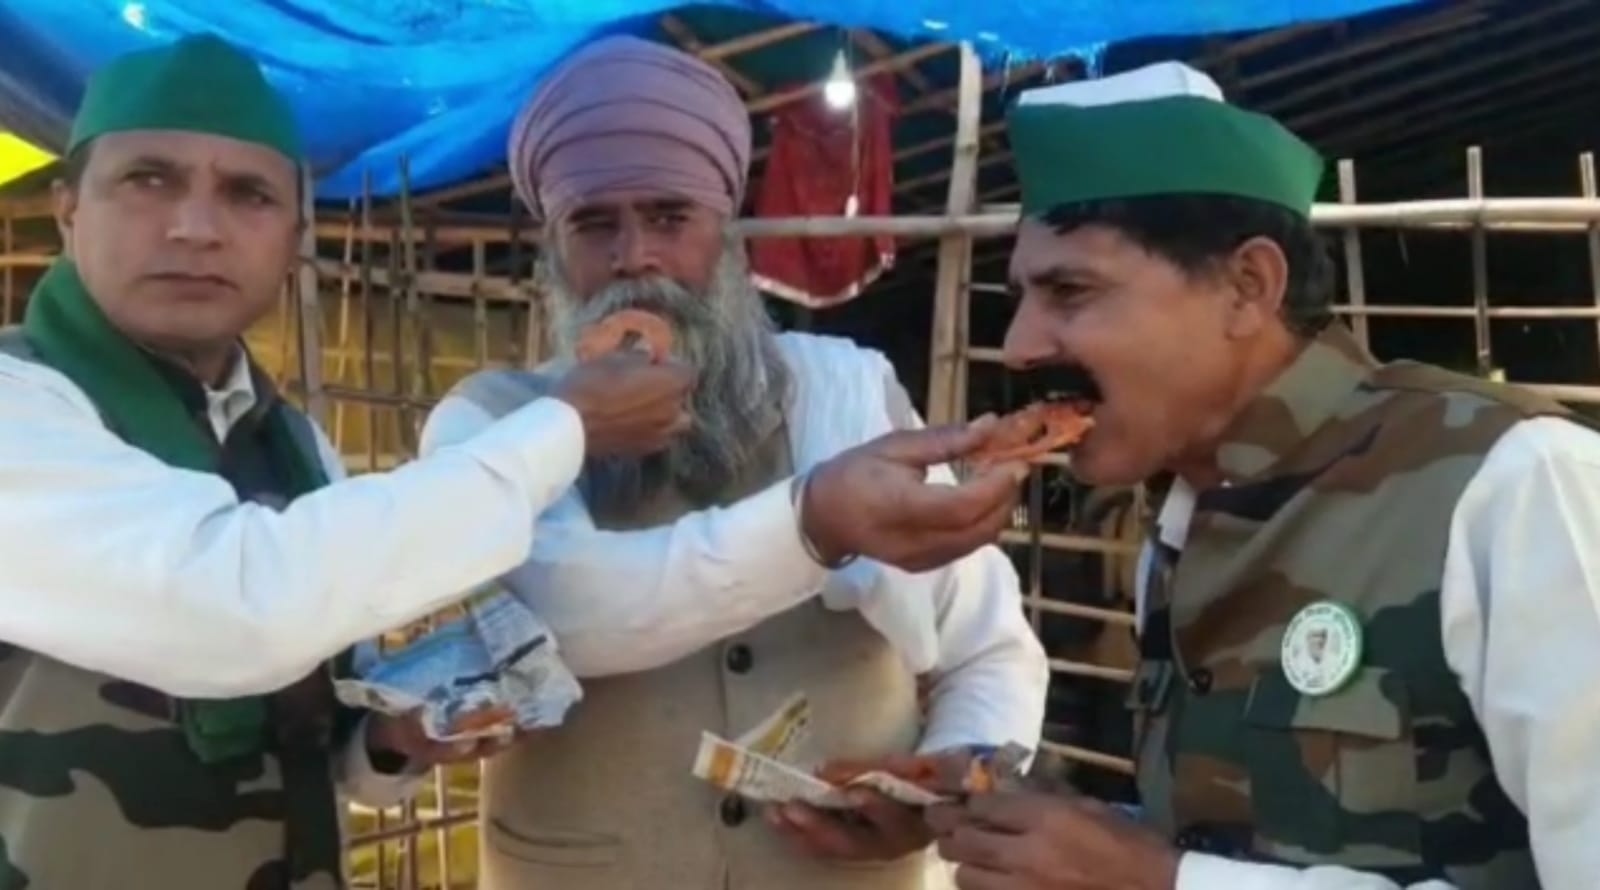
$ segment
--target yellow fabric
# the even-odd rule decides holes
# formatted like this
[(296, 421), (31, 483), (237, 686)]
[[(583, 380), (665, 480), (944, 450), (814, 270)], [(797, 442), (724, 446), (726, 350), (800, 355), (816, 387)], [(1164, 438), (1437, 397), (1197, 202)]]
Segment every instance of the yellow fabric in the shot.
[(24, 141), (10, 133), (0, 132), (0, 186), (47, 165), (55, 160), (55, 156)]

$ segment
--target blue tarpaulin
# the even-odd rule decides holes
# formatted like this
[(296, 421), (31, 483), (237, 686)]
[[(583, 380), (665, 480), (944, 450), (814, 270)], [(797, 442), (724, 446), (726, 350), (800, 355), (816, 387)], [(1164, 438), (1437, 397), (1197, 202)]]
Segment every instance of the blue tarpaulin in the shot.
[[(369, 170), (378, 195), (398, 191), (398, 157), (408, 157), (413, 188), (424, 189), (466, 179), (502, 162), (508, 124), (542, 72), (572, 49), (602, 32), (644, 31), (653, 17), (682, 4), (665, 0), (0, 0), (0, 126), (51, 150), (61, 148), (87, 73), (117, 54), (202, 30), (216, 33), (252, 50), (293, 103), (307, 137), (322, 199), (358, 196), (363, 170)], [(969, 39), (991, 60), (1053, 57), (1142, 36), (1183, 36), (1280, 26), (1298, 21), (1340, 17), (1421, 0), (887, 0), (710, 0), (712, 5), (883, 31), (903, 38)]]

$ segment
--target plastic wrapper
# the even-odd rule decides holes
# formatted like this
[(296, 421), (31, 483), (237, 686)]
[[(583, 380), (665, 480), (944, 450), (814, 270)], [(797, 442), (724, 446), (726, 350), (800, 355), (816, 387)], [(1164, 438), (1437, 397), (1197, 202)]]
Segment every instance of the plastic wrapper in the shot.
[(336, 694), (343, 703), (396, 716), (420, 712), (423, 729), (431, 739), (446, 742), (509, 736), (516, 731), (559, 727), (569, 709), (582, 698), (581, 686), (560, 659), (554, 635), (530, 608), (500, 587), (490, 587), (465, 601), (466, 616), (436, 629), (396, 651), (379, 655), (375, 647), (366, 647), (357, 654), (355, 677), (335, 681)]

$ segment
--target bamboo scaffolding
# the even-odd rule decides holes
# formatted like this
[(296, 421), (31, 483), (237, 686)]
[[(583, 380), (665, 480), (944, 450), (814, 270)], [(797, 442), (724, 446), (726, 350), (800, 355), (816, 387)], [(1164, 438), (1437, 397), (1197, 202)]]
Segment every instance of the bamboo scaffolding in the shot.
[[(1468, 198), (1356, 204), (1320, 203), (1312, 207), (1312, 223), (1325, 229), (1350, 227), (1410, 230), (1463, 230), (1482, 225), (1487, 232), (1585, 233), (1600, 217), (1600, 198), (1576, 197)], [(1018, 222), (1018, 204), (979, 204), (975, 212), (896, 216), (744, 218), (735, 223), (736, 231), (746, 238), (820, 238), (889, 235), (904, 240), (933, 239), (959, 234), (983, 240), (1013, 235)], [(513, 242), (505, 227), (440, 225), (433, 236), (438, 244), (538, 244), (534, 232), (519, 229)], [(472, 276), (459, 273), (432, 273), (432, 284), (424, 286), (421, 273), (417, 285), (441, 294), (471, 297)], [(316, 227), (317, 238), (343, 243), (349, 222), (343, 213), (324, 216)], [(356, 237), (381, 243), (401, 241), (403, 227), (374, 223)], [(0, 257), (0, 265), (47, 266), (52, 257), (35, 253)], [(340, 275), (338, 261), (316, 257), (319, 274)], [(510, 299), (526, 299), (526, 293), (511, 293)], [(413, 238), (422, 239), (423, 232), (411, 232)]]
[[(14, 305), (16, 285), (15, 268), (8, 263), (0, 267), (4, 269), (3, 290), (0, 294), (0, 327), (11, 323), (14, 316)], [(0, 208), (0, 252), (9, 257), (15, 249), (14, 227), (11, 214)]]
[[(965, 293), (971, 265), (974, 233), (954, 231), (942, 234), (935, 291), (934, 323), (931, 341), (930, 374), (927, 413), (931, 423), (947, 423), (965, 414), (966, 365), (964, 352), (969, 344), (966, 334), (967, 300)], [(981, 71), (975, 51), (968, 43), (960, 48), (962, 89), (946, 212), (953, 218), (967, 212), (974, 203), (980, 146), (978, 135), (981, 118)]]
[[(1352, 307), (1364, 308), (1366, 304), (1364, 270), (1359, 232), (1353, 229), (1345, 229), (1341, 237), (1347, 275), (1347, 299)], [(1354, 164), (1350, 159), (1340, 160), (1337, 166), (1340, 198), (1341, 204), (1352, 205), (1357, 202), (1357, 194)], [(1370, 341), (1367, 315), (1358, 312), (1352, 320), (1352, 327), (1355, 335), (1363, 346), (1369, 346)]]
[[(312, 264), (301, 262), (295, 278), (294, 296), (299, 318), (299, 332), (300, 380), (305, 382), (307, 414), (322, 428), (327, 429), (329, 417), (327, 400), (322, 393), (322, 319), (317, 269)], [(314, 219), (314, 183), (308, 170), (302, 177), (302, 212), (305, 219)], [(302, 252), (315, 252), (315, 242), (308, 225), (301, 246)]]
[[(291, 283), (295, 301), (282, 318), (294, 321), (297, 378), (284, 388), (303, 397), (320, 422), (330, 407), (358, 406), (369, 471), (411, 458), (415, 445), (404, 421), (428, 411), (445, 385), (433, 375), (497, 365), (538, 362), (546, 333), (536, 288), (526, 275), (525, 252), (538, 249), (538, 237), (516, 214), (500, 225), (417, 215), (423, 203), (409, 195), (409, 176), (403, 173), (398, 220), (375, 221), (369, 185), (358, 208), (322, 215), (301, 246), (303, 261)], [(1339, 162), (1339, 201), (1314, 207), (1313, 224), (1339, 234), (1347, 279), (1343, 302), (1334, 307), (1366, 340), (1379, 319), (1416, 318), (1471, 323), (1478, 372), (1495, 373), (1491, 321), (1586, 321), (1600, 344), (1600, 202), (1592, 153), (1579, 156), (1579, 197), (1490, 197), (1485, 194), (1482, 150), (1468, 149), (1465, 198), (1360, 204), (1354, 162)], [(737, 224), (746, 238), (888, 235), (936, 242), (938, 260), (928, 414), (932, 420), (961, 418), (968, 409), (965, 387), (970, 365), (1000, 362), (1000, 349), (971, 342), (966, 316), (971, 294), (1004, 288), (973, 280), (974, 241), (985, 240), (1002, 249), (1018, 223), (1015, 204), (983, 205), (976, 179), (982, 140), (999, 132), (980, 121), (984, 79), (969, 46), (962, 46), (956, 135), (909, 149), (915, 157), (948, 147), (953, 155), (947, 198), (935, 214), (895, 217), (744, 219)], [(1465, 235), (1471, 249), (1471, 295), (1467, 304), (1375, 303), (1360, 239), (1363, 230), (1451, 232)], [(1041, 459), (1029, 483), (1027, 519), (1001, 535), (1002, 545), (1027, 548), (1034, 558), (1023, 603), (1037, 629), (1046, 616), (1092, 622), (1122, 631), (1137, 623), (1130, 609), (1072, 601), (1044, 584), (1038, 562), (1046, 552), (1078, 554), (1122, 565), (1138, 554), (1138, 544), (1131, 539), (1050, 529), (1042, 507), (1046, 476), (1066, 468), (1064, 457)], [(1499, 232), (1583, 237), (1591, 283), (1584, 305), (1555, 305), (1556, 301), (1491, 299), (1487, 241)], [(437, 811), (418, 806), (381, 814), (377, 829), (356, 835), (353, 848), (400, 844), (399, 875), (409, 886), (421, 882), (419, 832), (436, 832), (441, 874), (450, 873), (447, 831), (475, 819), (472, 806), (455, 807), (442, 773), (434, 777)], [(4, 242), (5, 313), (13, 316), (15, 270), (43, 268), (53, 257), (17, 250), (11, 226), (29, 204), (0, 205)], [(1056, 675), (1123, 683), (1132, 677), (1126, 667), (1052, 653), (1051, 668)], [(1131, 772), (1130, 761), (1113, 753), (1047, 742), (1046, 747), (1079, 764), (1124, 774)], [(450, 355), (433, 311), (454, 304), (470, 315), (464, 349)], [(1600, 379), (1596, 382), (1522, 384), (1567, 402), (1600, 406)], [(325, 307), (319, 287), (339, 282), (337, 342), (324, 344)], [(437, 251), (448, 246), (470, 247), (470, 273), (436, 269)], [(490, 275), (489, 248), (508, 245), (511, 266), (505, 275)], [(1429, 26), (1442, 32), (1476, 23), (1443, 18)], [(394, 336), (380, 338), (377, 319), (388, 312)], [(341, 256), (323, 256), (324, 242), (338, 243)], [(382, 883), (396, 876), (387, 863), (380, 867)], [(932, 109), (937, 93), (914, 100)], [(381, 435), (393, 419), (399, 435)], [(346, 443), (344, 424), (336, 425), (341, 446)], [(347, 321), (359, 302), (359, 324)], [(914, 66), (895, 69), (911, 80)]]
[[(1596, 308), (1600, 310), (1600, 221), (1590, 226), (1586, 234), (1586, 242), (1589, 264), (1589, 274), (1593, 299)], [(1592, 152), (1584, 152), (1579, 159), (1579, 172), (1580, 188), (1585, 198), (1594, 199), (1597, 195), (1597, 183), (1594, 156)], [(1596, 319), (1597, 345), (1600, 345), (1600, 315)]]
[[(1468, 198), (1361, 204), (1319, 203), (1312, 208), (1312, 223), (1323, 228), (1350, 227), (1408, 229), (1468, 229), (1481, 224), (1487, 231), (1570, 232), (1581, 234), (1600, 218), (1600, 199), (1578, 197)], [(960, 233), (975, 238), (1001, 238), (1015, 233), (1019, 209), (1016, 204), (985, 204), (975, 212), (901, 216), (742, 218), (735, 225), (745, 238), (854, 237), (888, 235), (903, 239), (936, 238)], [(486, 226), (439, 226), (438, 237), (441, 241), (507, 243), (506, 229)], [(375, 225), (375, 238), (386, 241), (391, 230)], [(528, 233), (519, 234), (519, 243), (535, 243)], [(342, 236), (343, 228), (331, 224), (328, 231)]]

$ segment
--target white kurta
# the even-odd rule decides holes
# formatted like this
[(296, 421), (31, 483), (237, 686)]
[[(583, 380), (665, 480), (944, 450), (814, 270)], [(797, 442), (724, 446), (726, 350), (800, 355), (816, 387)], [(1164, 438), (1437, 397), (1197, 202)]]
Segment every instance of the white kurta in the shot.
[[(351, 644), (419, 619), (519, 563), (527, 554), (534, 516), (571, 485), (582, 463), (585, 443), (580, 418), (566, 403), (543, 398), (463, 444), (392, 472), (349, 479), (332, 447), (318, 430), (324, 466), (336, 484), (295, 501), (283, 512), (239, 501), (230, 484), (218, 476), (171, 467), (111, 434), (84, 393), (55, 370), (0, 354), (0, 640), (25, 650), (182, 697), (232, 697), (272, 692), (296, 681)], [(388, 805), (402, 794), (408, 779), (373, 773), (363, 744), (351, 744), (338, 764), (342, 793), (371, 805)], [(221, 436), (256, 403), (242, 362), (225, 386), (208, 394), (210, 421)]]
[[(1015, 742), (1034, 747), (1040, 738), (1049, 676), (1045, 655), (1022, 610), (1018, 577), (1000, 549), (989, 545), (943, 568), (914, 576), (864, 559), (832, 576), (808, 557), (802, 545), (788, 478), (743, 501), (686, 515), (670, 525), (637, 531), (599, 530), (575, 489), (539, 517), (530, 556), (505, 582), (548, 622), (558, 639), (564, 659), (579, 677), (618, 674), (664, 666), (821, 594), (832, 608), (856, 608), (892, 644), (913, 671), (933, 677), (929, 723), (918, 750)], [(794, 393), (785, 413), (796, 474), (893, 428), (920, 425), (886, 358), (838, 338), (788, 333), (778, 336), (780, 350), (794, 374)], [(470, 439), (491, 423), (491, 413), (473, 401), (451, 395), (434, 410), (423, 431), (421, 453)], [(946, 467), (929, 475), (945, 482), (953, 478)]]
[[(1600, 884), (1600, 434), (1560, 418), (1539, 418), (1521, 421), (1496, 443), (1458, 501), (1453, 513), (1441, 587), (1441, 627), (1445, 656), (1484, 731), (1501, 786), (1528, 819), (1537, 870), (1543, 890), (1591, 890)], [(1387, 878), (1336, 867), (1296, 868), (1234, 861), (1190, 852), (1181, 861), (1177, 890), (1401, 890)], [(1162, 542), (1180, 551), (1185, 542), (1195, 495), (1181, 480), (1175, 483), (1157, 523)], [(1447, 883), (1432, 881), (1410, 886), (1410, 890), (1450, 890)]]

